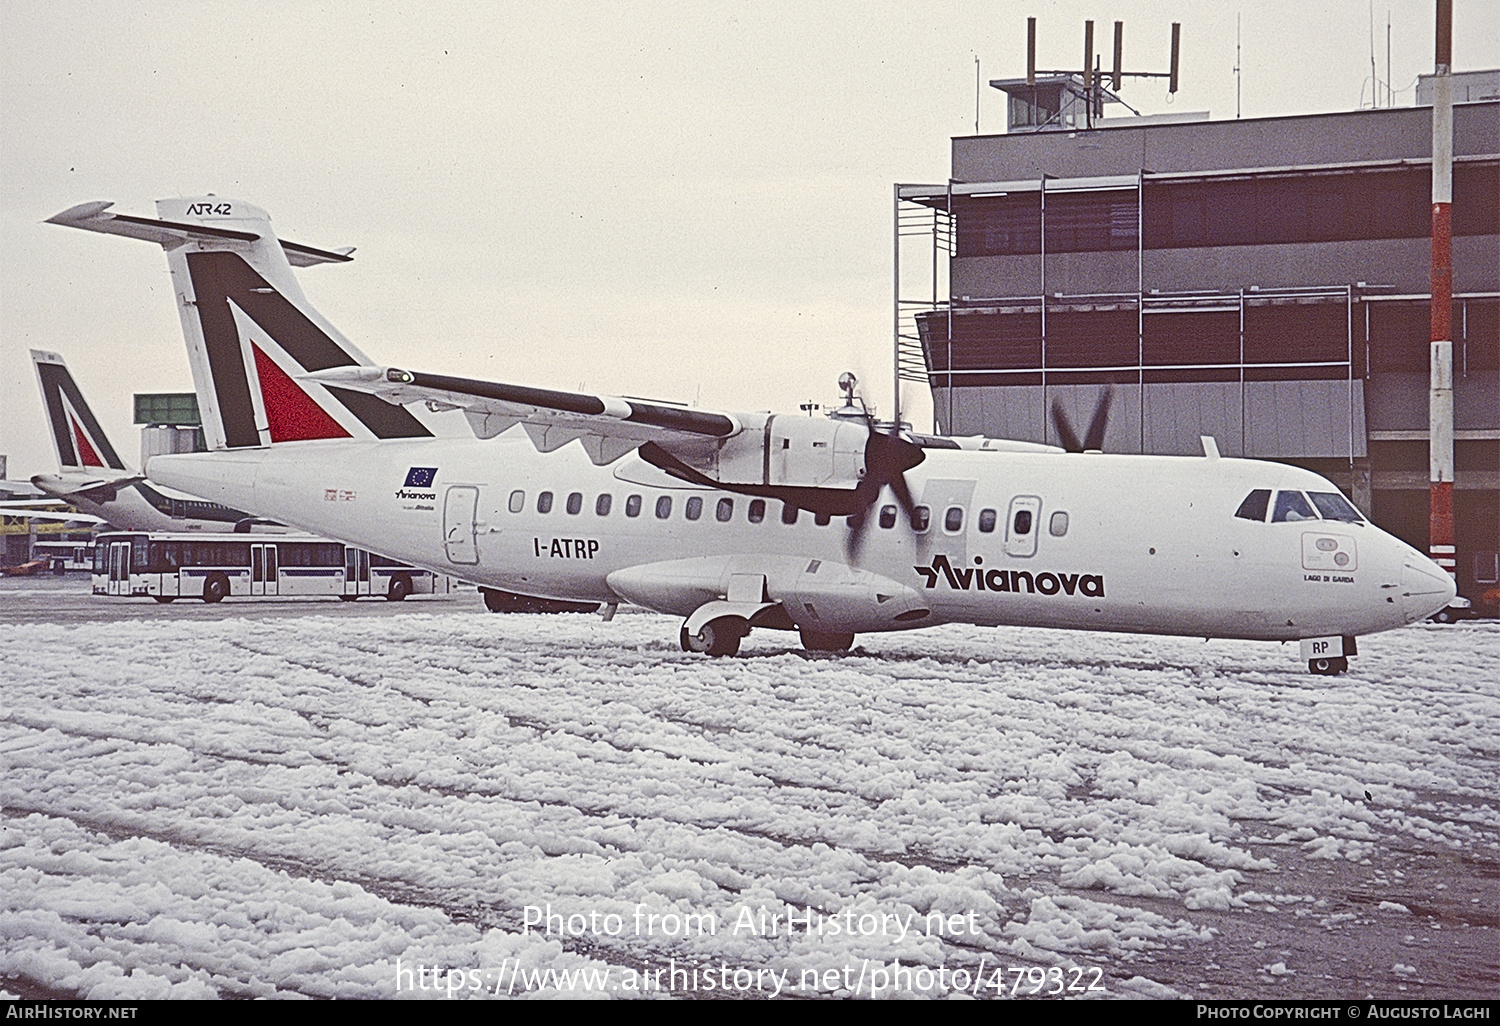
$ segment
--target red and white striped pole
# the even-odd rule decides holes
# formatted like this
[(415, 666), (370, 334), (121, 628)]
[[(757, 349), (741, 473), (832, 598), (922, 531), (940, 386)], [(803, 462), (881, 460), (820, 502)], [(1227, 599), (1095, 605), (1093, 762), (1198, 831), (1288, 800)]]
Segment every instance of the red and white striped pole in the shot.
[(1432, 239), (1430, 339), (1430, 488), (1429, 553), (1432, 560), (1456, 577), (1456, 558), (1453, 507), (1454, 457), (1453, 435), (1451, 222), (1453, 127), (1451, 64), (1452, 0), (1436, 0), (1436, 64), (1434, 80), (1432, 158)]

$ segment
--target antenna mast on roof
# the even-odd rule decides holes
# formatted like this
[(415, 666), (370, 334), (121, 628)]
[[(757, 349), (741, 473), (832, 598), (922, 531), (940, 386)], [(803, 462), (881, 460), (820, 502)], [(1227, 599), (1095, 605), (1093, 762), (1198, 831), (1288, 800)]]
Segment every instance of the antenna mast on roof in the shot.
[(1009, 124), (1012, 129), (1026, 127), (1035, 129), (1077, 127), (1075, 109), (1081, 106), (1083, 127), (1093, 127), (1094, 119), (1102, 116), (1105, 103), (1124, 103), (1117, 94), (1125, 78), (1168, 78), (1169, 94), (1177, 93), (1179, 75), (1180, 23), (1172, 23), (1170, 67), (1167, 72), (1126, 71), (1123, 66), (1123, 21), (1114, 21), (1113, 65), (1107, 89), (1098, 68), (1099, 57), (1094, 48), (1094, 21), (1086, 20), (1084, 28), (1084, 49), (1082, 69), (1038, 70), (1036, 66), (1036, 17), (1027, 17), (1027, 73), (1024, 89), (992, 82), (1010, 93), (1012, 104)]

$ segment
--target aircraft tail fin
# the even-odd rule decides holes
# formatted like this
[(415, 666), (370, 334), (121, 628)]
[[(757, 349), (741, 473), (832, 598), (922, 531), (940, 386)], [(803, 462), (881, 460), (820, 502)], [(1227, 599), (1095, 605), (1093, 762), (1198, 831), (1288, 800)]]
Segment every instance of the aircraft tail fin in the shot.
[(210, 449), (239, 449), (306, 440), (341, 438), (371, 439), (427, 437), (433, 433), (406, 409), (360, 392), (307, 380), (308, 374), (332, 368), (371, 365), (371, 361), (306, 301), (291, 267), (350, 261), (351, 250), (321, 250), (277, 239), (267, 213), (247, 203), (209, 196), (159, 201), (156, 220), (111, 213), (107, 202), (84, 203), (47, 219), (52, 223), (156, 242), (165, 249), (200, 406), (206, 440)]
[(108, 439), (61, 356), (52, 352), (30, 350), (41, 391), (49, 428), (61, 471), (105, 472), (111, 470), (130, 472)]

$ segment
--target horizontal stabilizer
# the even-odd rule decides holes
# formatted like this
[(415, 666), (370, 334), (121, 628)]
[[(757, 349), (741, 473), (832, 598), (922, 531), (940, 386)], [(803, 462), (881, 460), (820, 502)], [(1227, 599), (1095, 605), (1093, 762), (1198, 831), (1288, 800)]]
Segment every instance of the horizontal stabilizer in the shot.
[[(230, 242), (254, 242), (262, 237), (258, 234), (197, 224), (154, 219), (107, 212), (114, 203), (107, 201), (97, 201), (77, 205), (45, 220), (49, 223), (154, 242), (169, 250), (192, 241)], [(342, 263), (352, 261), (353, 247), (329, 251), (278, 239), (291, 266), (303, 267), (321, 263)]]

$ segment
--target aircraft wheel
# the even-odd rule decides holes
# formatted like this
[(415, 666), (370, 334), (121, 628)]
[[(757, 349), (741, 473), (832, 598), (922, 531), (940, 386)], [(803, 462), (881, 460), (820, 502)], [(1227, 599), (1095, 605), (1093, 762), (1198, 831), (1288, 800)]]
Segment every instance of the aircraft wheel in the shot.
[(1445, 608), (1429, 618), (1435, 622), (1445, 624), (1453, 622), (1453, 616), (1449, 610)]
[(810, 652), (844, 652), (849, 650), (853, 644), (856, 636), (852, 633), (822, 633), (801, 629), (799, 633), (804, 649)]
[(217, 603), (230, 594), (230, 586), (226, 577), (219, 572), (211, 575), (206, 579), (202, 596), (204, 603)]
[(166, 604), (170, 603), (174, 600), (175, 596), (157, 595), (152, 597), (156, 600), (155, 601), (162, 604)]
[(1312, 673), (1319, 675), (1337, 675), (1347, 671), (1348, 667), (1348, 661), (1346, 657), (1334, 657), (1309, 660), (1309, 668)]
[(392, 578), (388, 586), (387, 599), (393, 602), (403, 601), (412, 591), (412, 585), (410, 579), (403, 574)]
[(748, 632), (744, 622), (734, 617), (720, 617), (709, 622), (695, 635), (690, 635), (685, 626), (680, 633), (680, 642), (684, 651), (706, 654), (715, 657), (732, 656), (737, 654), (741, 640)]

